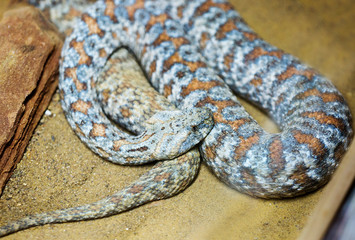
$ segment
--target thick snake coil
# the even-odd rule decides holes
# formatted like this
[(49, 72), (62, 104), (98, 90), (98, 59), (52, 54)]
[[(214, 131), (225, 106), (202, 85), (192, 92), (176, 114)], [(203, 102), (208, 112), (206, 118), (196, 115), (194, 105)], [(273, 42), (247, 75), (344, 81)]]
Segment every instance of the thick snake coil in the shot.
[[(28, 216), (17, 221), (11, 222), (7, 225), (0, 228), (0, 237), (21, 230), (36, 226), (52, 223), (58, 223), (91, 219), (95, 219), (120, 213), (149, 202), (166, 198), (176, 195), (185, 189), (195, 178), (198, 172), (200, 164), (200, 155), (198, 149), (194, 148), (185, 154), (175, 159), (168, 161), (160, 161), (153, 166), (153, 168), (141, 176), (138, 180), (114, 194), (96, 202), (81, 206)], [(124, 117), (120, 119), (120, 125), (125, 127), (129, 131), (138, 133), (144, 131), (145, 127), (145, 122), (158, 111), (167, 110), (176, 110), (174, 106), (158, 93), (149, 85), (134, 59), (124, 48), (113, 55), (107, 63), (99, 79), (98, 88), (105, 93), (105, 100), (115, 105), (118, 101), (124, 106), (133, 106), (130, 110), (130, 116), (126, 118)], [(125, 92), (122, 86), (128, 88)], [(115, 121), (114, 114), (110, 114)]]
[[(112, 126), (103, 121), (93, 123), (93, 119), (103, 119), (97, 109), (94, 87), (98, 73), (114, 50), (121, 46), (126, 46), (132, 50), (140, 61), (153, 86), (180, 109), (185, 109), (207, 107), (212, 111), (215, 124), (211, 131), (203, 141), (200, 148), (203, 158), (217, 176), (233, 188), (254, 196), (267, 197), (286, 197), (298, 195), (316, 189), (327, 181), (334, 170), (348, 145), (352, 136), (350, 112), (341, 95), (330, 82), (291, 56), (266, 43), (247, 27), (238, 14), (226, 1), (112, 1), (99, 1), (82, 14), (81, 20), (72, 33), (67, 39), (63, 51), (63, 60), (60, 71), (61, 77), (59, 86), (63, 97), (62, 106), (72, 127), (86, 136), (82, 138), (89, 146), (93, 143), (99, 145), (101, 140), (114, 139)], [(230, 88), (260, 107), (270, 114), (283, 131), (277, 134), (268, 134), (250, 116), (239, 103)], [(112, 144), (101, 146), (109, 160), (114, 161), (115, 149), (120, 148)], [(90, 135), (95, 129), (95, 124), (100, 126), (100, 135)]]
[[(277, 198), (297, 196), (317, 189), (328, 181), (350, 143), (352, 136), (351, 116), (349, 109), (340, 93), (329, 81), (291, 56), (265, 42), (251, 30), (230, 4), (222, 0), (176, 0), (172, 1), (154, 0), (119, 1), (107, 0), (95, 3), (83, 13), (74, 30), (66, 40), (60, 72), (60, 89), (63, 101), (62, 105), (71, 126), (91, 149), (111, 161), (123, 164), (136, 164), (153, 160), (155, 149), (146, 159), (123, 158), (118, 154), (126, 151), (118, 138), (125, 136), (112, 127), (99, 106), (95, 88), (98, 74), (110, 56), (118, 47), (125, 46), (131, 49), (139, 60), (152, 85), (180, 109), (193, 109), (208, 108), (212, 111), (215, 125), (199, 147), (204, 160), (218, 178), (239, 191), (255, 196), (266, 198)], [(271, 134), (264, 131), (239, 103), (232, 91), (247, 99), (268, 113), (280, 127), (281, 133)], [(152, 149), (148, 141), (138, 148), (140, 152)], [(120, 112), (126, 118), (129, 114), (129, 109), (123, 107)], [(208, 122), (208, 118), (200, 118), (200, 123)], [(105, 104), (105, 90), (100, 95)], [(188, 150), (180, 145), (177, 149)], [(111, 107), (105, 107), (108, 112)]]

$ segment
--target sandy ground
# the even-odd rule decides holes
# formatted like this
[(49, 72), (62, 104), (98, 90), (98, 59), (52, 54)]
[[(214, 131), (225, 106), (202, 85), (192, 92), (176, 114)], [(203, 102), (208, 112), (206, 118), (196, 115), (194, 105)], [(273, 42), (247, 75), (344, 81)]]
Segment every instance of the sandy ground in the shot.
[[(175, 197), (169, 199), (151, 203), (122, 214), (103, 219), (83, 222), (49, 225), (30, 229), (8, 236), (3, 239), (163, 239), (296, 239), (304, 226), (315, 205), (322, 196), (322, 190), (299, 198), (284, 200), (264, 200), (252, 198), (230, 189), (214, 177), (203, 164), (197, 179), (187, 190)], [(0, 225), (27, 215), (42, 212), (89, 203), (111, 194), (133, 181), (150, 167), (125, 167), (115, 165), (101, 159), (84, 146), (74, 134), (67, 123), (60, 105), (57, 93), (50, 104), (48, 114), (43, 117), (35, 132), (23, 158), (13, 175), (0, 199)], [(355, 110), (355, 101), (353, 96), (355, 92), (354, 76), (355, 56), (354, 28), (355, 4), (350, 0), (331, 1), (281, 0), (233, 0), (232, 2), (245, 19), (264, 39), (294, 55), (315, 68), (332, 80), (347, 100), (354, 114)], [(263, 127), (272, 132), (278, 131), (276, 127), (269, 118), (250, 105), (245, 104), (247, 109)], [(0, 2), (0, 15), (8, 0)]]

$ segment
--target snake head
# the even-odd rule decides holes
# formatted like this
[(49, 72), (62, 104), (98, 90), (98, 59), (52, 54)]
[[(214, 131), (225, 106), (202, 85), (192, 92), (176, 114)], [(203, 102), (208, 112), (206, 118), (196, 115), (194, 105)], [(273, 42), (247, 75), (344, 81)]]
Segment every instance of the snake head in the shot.
[(204, 108), (192, 108), (188, 109), (175, 111), (161, 111), (152, 116), (147, 122), (146, 127), (146, 134), (154, 134), (154, 138), (158, 141), (157, 148), (159, 148), (155, 153), (155, 157), (158, 159), (166, 158), (171, 159), (184, 153), (193, 147), (206, 137), (211, 130), (214, 124), (211, 110)]

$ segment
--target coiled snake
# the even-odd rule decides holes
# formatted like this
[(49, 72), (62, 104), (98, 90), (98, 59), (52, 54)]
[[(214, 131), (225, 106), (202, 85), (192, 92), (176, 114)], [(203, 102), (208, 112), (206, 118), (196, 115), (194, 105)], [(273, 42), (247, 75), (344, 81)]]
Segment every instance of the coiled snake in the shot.
[[(180, 109), (201, 109), (205, 113), (209, 113), (203, 108), (210, 108), (215, 125), (199, 146), (203, 159), (218, 178), (239, 191), (255, 196), (267, 198), (276, 198), (297, 196), (316, 189), (325, 184), (338, 165), (352, 138), (351, 116), (349, 109), (340, 93), (329, 81), (291, 56), (265, 42), (251, 30), (230, 4), (222, 0), (163, 1), (159, 0), (114, 1), (107, 0), (97, 2), (86, 11), (66, 41), (63, 51), (63, 60), (60, 71), (60, 89), (62, 97), (62, 105), (71, 126), (91, 149), (112, 162), (137, 164), (152, 160), (160, 154), (151, 155), (141, 160), (129, 157), (114, 157), (118, 152), (122, 152), (121, 143), (114, 144), (120, 134), (103, 115), (97, 101), (95, 87), (98, 74), (113, 51), (122, 46), (126, 46), (134, 52), (154, 87)], [(268, 113), (280, 127), (281, 133), (273, 134), (265, 132), (241, 106), (232, 91), (247, 99)], [(147, 142), (137, 148), (140, 152), (151, 150)], [(178, 154), (188, 149), (179, 147)], [(161, 156), (171, 158), (174, 154), (169, 150), (169, 156)], [(104, 90), (100, 96), (105, 103)], [(201, 118), (203, 123), (208, 122), (208, 118)]]

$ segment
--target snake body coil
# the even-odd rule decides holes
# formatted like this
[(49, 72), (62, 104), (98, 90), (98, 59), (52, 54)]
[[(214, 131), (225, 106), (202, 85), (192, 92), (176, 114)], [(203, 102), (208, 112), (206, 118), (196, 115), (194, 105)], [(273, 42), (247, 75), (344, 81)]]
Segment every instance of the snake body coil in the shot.
[[(203, 141), (200, 148), (203, 158), (217, 176), (231, 187), (254, 196), (273, 198), (296, 196), (314, 190), (326, 183), (338, 164), (352, 137), (350, 112), (343, 98), (336, 88), (326, 79), (288, 54), (268, 44), (251, 31), (231, 5), (224, 1), (114, 1), (99, 1), (83, 14), (80, 22), (66, 41), (63, 51), (60, 86), (63, 97), (62, 106), (72, 127), (79, 132), (89, 133), (93, 128), (91, 114), (78, 114), (75, 106), (79, 103), (84, 103), (85, 110), (92, 111), (96, 108), (93, 88), (95, 84), (96, 74), (102, 68), (110, 54), (120, 46), (128, 46), (137, 56), (155, 88), (164, 95), (180, 109), (208, 107), (213, 113), (215, 126)], [(268, 112), (279, 125), (282, 132), (275, 134), (270, 134), (264, 131), (239, 103), (230, 88)], [(110, 145), (104, 149), (112, 162), (114, 146)], [(106, 123), (104, 128), (107, 139), (112, 137), (111, 128)], [(87, 136), (83, 139), (89, 146), (94, 139)]]
[[(136, 0), (126, 1), (102, 0), (95, 3), (82, 15), (73, 31), (66, 40), (63, 50), (63, 59), (60, 71), (60, 90), (62, 97), (62, 105), (71, 126), (83, 141), (95, 152), (113, 162), (124, 164), (138, 164), (153, 160), (158, 156), (162, 159), (168, 157), (158, 154), (158, 150), (169, 149), (172, 143), (176, 144), (174, 151), (168, 150), (170, 158), (185, 151), (196, 143), (197, 139), (208, 133), (200, 146), (200, 151), (204, 160), (217, 177), (233, 188), (253, 196), (268, 198), (294, 197), (315, 190), (327, 182), (339, 163), (352, 138), (351, 114), (348, 107), (338, 90), (325, 78), (292, 56), (267, 43), (251, 30), (228, 2), (221, 0), (176, 0), (172, 1)], [(198, 120), (189, 130), (202, 125), (190, 142), (189, 137), (173, 138), (162, 147), (160, 139), (156, 138), (153, 142), (158, 145), (150, 146), (149, 135), (142, 137), (144, 144), (131, 148), (131, 140), (112, 126), (101, 110), (95, 90), (99, 73), (112, 53), (121, 46), (130, 48), (139, 60), (153, 86), (179, 108), (199, 116)], [(281, 133), (271, 134), (264, 131), (240, 104), (232, 91), (247, 99), (268, 113), (280, 127)], [(99, 96), (107, 113), (112, 111), (104, 90), (99, 90)], [(128, 121), (127, 126), (131, 125), (127, 117), (128, 108), (121, 106), (116, 112)], [(212, 112), (215, 125), (209, 133), (210, 118), (201, 116), (209, 113), (205, 108)], [(132, 149), (144, 154), (131, 158)], [(156, 121), (164, 120), (165, 114), (157, 114)], [(154, 127), (150, 134), (160, 134)]]
[[(207, 84), (205, 80), (198, 82), (194, 79), (181, 87), (180, 96), (171, 98), (177, 98), (203, 90), (205, 95), (194, 102), (195, 106), (211, 106), (216, 125), (203, 142), (201, 149), (202, 156), (214, 173), (231, 187), (254, 196), (273, 198), (297, 196), (316, 189), (328, 181), (350, 143), (353, 135), (351, 114), (345, 100), (335, 87), (315, 70), (301, 63), (298, 59), (267, 43), (251, 30), (229, 3), (225, 1), (195, 0), (176, 3), (176, 7), (169, 10), (170, 15), (182, 23), (193, 45), (198, 45), (209, 66), (215, 70), (232, 90), (268, 113), (280, 127), (281, 132), (277, 134), (270, 134), (264, 131), (244, 110), (230, 93), (226, 94), (221, 93), (219, 83), (215, 82), (213, 76)], [(160, 91), (169, 96), (167, 89), (166, 82), (159, 85)], [(218, 92), (218, 97), (212, 93)], [(200, 88), (194, 88), (198, 84)]]
[[(104, 198), (96, 202), (80, 206), (32, 215), (0, 227), (0, 237), (28, 228), (53, 223), (59, 223), (95, 219), (117, 214), (153, 201), (164, 199), (175, 195), (186, 189), (195, 178), (198, 172), (200, 164), (200, 156), (197, 146), (183, 155), (168, 161), (159, 161), (148, 171), (141, 176), (137, 180), (121, 190), (110, 196)], [(109, 102), (113, 102), (113, 107), (118, 102), (126, 104), (120, 105), (120, 109), (128, 105), (132, 106), (129, 110), (129, 115), (122, 116), (118, 122), (114, 114), (109, 114), (113, 120), (130, 131), (138, 134), (144, 131), (146, 126), (146, 122), (155, 114), (160, 111), (176, 111), (176, 108), (165, 98), (156, 92), (148, 83), (144, 77), (135, 60), (128, 52), (123, 49), (111, 56), (110, 60), (106, 64), (101, 75), (99, 77), (98, 86), (98, 90), (104, 92), (105, 101)]]

